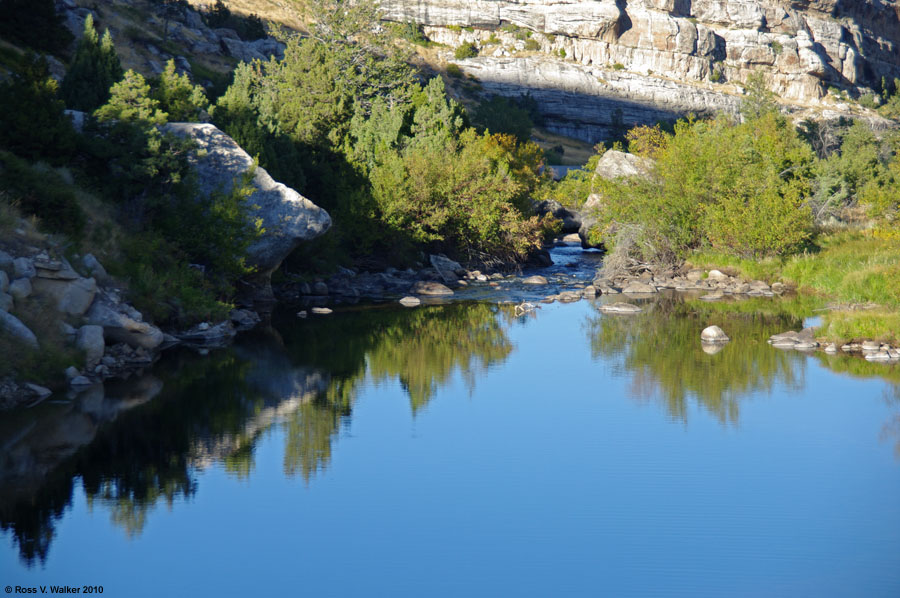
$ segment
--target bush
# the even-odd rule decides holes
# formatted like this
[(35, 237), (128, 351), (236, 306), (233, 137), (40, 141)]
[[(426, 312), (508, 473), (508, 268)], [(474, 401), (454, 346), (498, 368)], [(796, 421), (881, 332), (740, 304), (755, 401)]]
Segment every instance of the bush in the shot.
[(617, 71), (623, 70), (625, 68), (623, 64), (617, 62), (612, 65), (612, 68)]
[(608, 240), (622, 226), (638, 224), (643, 232), (637, 242), (642, 258), (663, 261), (682, 259), (692, 250), (705, 245), (732, 255), (755, 258), (789, 253), (801, 247), (809, 238), (812, 221), (810, 210), (803, 204), (808, 193), (812, 152), (788, 123), (772, 111), (738, 125), (723, 117), (707, 122), (683, 121), (676, 124), (675, 132), (657, 151), (657, 160), (652, 177), (600, 182), (601, 192), (607, 200), (601, 213), (601, 224)]
[(525, 42), (525, 50), (532, 51), (539, 51), (541, 48), (540, 43), (535, 40), (529, 37)]
[(475, 44), (471, 42), (466, 42), (457, 47), (454, 53), (454, 57), (459, 60), (467, 59), (474, 57), (478, 55), (478, 50)]
[(84, 231), (87, 218), (79, 205), (74, 189), (57, 174), (46, 169), (36, 169), (25, 161), (7, 152), (0, 152), (0, 184), (11, 196), (22, 212), (39, 218), (44, 228), (51, 232), (64, 233), (75, 239), (79, 239)]
[(558, 53), (560, 57), (561, 58), (565, 59), (567, 55), (566, 51), (564, 48), (560, 48), (558, 52)]
[(464, 74), (460, 67), (454, 63), (449, 63), (447, 66), (446, 71), (449, 76), (455, 78), (463, 78)]

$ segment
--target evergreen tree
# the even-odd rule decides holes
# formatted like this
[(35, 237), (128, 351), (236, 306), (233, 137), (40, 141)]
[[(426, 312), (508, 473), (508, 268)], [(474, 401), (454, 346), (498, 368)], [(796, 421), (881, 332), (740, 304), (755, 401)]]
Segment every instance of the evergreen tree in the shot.
[(194, 121), (198, 120), (200, 113), (208, 108), (209, 104), (202, 86), (193, 85), (186, 74), (179, 74), (176, 70), (174, 60), (170, 59), (167, 64), (165, 69), (157, 79), (152, 82), (150, 97), (158, 101), (160, 108), (168, 114), (170, 121)]
[(69, 119), (64, 113), (64, 104), (57, 96), (57, 82), (50, 77), (48, 64), (44, 58), (30, 54), (23, 59), (20, 71), (0, 85), (0, 146), (30, 159), (42, 159), (64, 156), (74, 148), (74, 132)]
[(90, 112), (103, 105), (109, 99), (111, 86), (122, 78), (122, 68), (108, 29), (100, 39), (95, 28), (92, 16), (88, 15), (85, 20), (84, 31), (72, 62), (62, 83), (61, 92), (66, 105), (72, 109)]
[(114, 120), (129, 122), (138, 122), (154, 124), (162, 124), (166, 122), (167, 114), (159, 109), (159, 101), (150, 97), (150, 86), (141, 74), (129, 69), (122, 80), (112, 86), (110, 90), (110, 97), (107, 103), (95, 111), (95, 115), (100, 122)]
[(0, 37), (28, 46), (36, 50), (40, 50), (58, 54), (66, 49), (74, 37), (65, 27), (56, 11), (54, 0), (0, 0)]

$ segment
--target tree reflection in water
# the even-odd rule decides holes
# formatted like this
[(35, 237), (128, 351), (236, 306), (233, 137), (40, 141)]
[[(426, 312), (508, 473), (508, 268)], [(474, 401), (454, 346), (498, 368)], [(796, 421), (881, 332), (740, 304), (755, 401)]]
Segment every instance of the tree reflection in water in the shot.
[[(592, 356), (613, 358), (619, 373), (632, 378), (631, 395), (638, 400), (659, 400), (673, 419), (687, 421), (690, 398), (722, 422), (738, 423), (741, 400), (758, 391), (770, 391), (776, 382), (799, 388), (803, 380), (805, 361), (800, 355), (773, 349), (766, 341), (770, 335), (802, 327), (801, 319), (782, 309), (766, 312), (760, 302), (713, 305), (698, 301), (685, 302), (678, 295), (646, 302), (641, 313), (625, 315), (598, 315), (590, 317), (588, 323)], [(719, 325), (732, 340), (713, 354), (706, 353), (700, 343), (700, 332), (708, 325)]]
[(361, 383), (397, 378), (408, 394), (413, 412), (421, 409), (458, 370), (473, 384), (478, 370), (502, 361), (512, 352), (497, 305), (471, 304), (426, 307), (414, 311), (369, 309), (326, 319), (300, 321), (295, 318), (279, 322), (280, 333), (272, 329), (256, 332), (234, 346), (201, 358), (185, 350), (168, 356), (147, 378), (118, 385), (99, 386), (67, 405), (51, 405), (6, 419), (0, 433), (5, 449), (0, 466), (0, 528), (11, 532), (27, 565), (45, 561), (55, 532), (55, 523), (71, 503), (78, 478), (89, 503), (109, 509), (113, 522), (130, 535), (140, 535), (152, 510), (162, 502), (170, 505), (196, 493), (196, 472), (216, 462), (238, 477), (247, 477), (253, 472), (255, 447), (262, 436), (276, 424), (285, 430), (284, 470), (287, 475), (300, 474), (306, 481), (329, 464), (333, 439), (350, 413)]

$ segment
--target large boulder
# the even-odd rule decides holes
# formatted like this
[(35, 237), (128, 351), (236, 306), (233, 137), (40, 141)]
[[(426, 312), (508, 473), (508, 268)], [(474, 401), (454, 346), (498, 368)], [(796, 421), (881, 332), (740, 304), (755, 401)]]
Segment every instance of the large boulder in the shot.
[(129, 306), (121, 303), (114, 296), (104, 293), (98, 293), (91, 307), (85, 315), (87, 323), (103, 327), (104, 337), (113, 343), (123, 342), (134, 348), (155, 349), (163, 342), (164, 338), (163, 332), (151, 324), (143, 321), (141, 314)]
[(562, 222), (562, 232), (567, 234), (577, 232), (581, 226), (582, 222), (579, 212), (567, 208), (555, 200), (544, 200), (534, 204), (534, 208), (535, 214), (541, 217), (549, 214), (558, 219)]
[[(279, 267), (283, 259), (301, 243), (312, 239), (326, 232), (332, 223), (328, 213), (294, 190), (276, 181), (261, 167), (257, 167), (252, 183), (256, 190), (247, 200), (258, 208), (253, 215), (261, 219), (265, 234), (248, 248), (248, 262), (257, 268), (257, 280), (262, 286), (267, 287), (271, 273)], [(207, 195), (217, 191), (230, 192), (235, 181), (253, 167), (253, 158), (231, 138), (213, 125), (201, 123), (169, 123), (162, 129), (178, 136), (191, 138), (198, 146), (191, 154), (190, 159), (197, 176), (201, 194)]]
[(5, 311), (0, 310), (0, 329), (4, 330), (8, 333), (26, 344), (31, 348), (38, 349), (38, 342), (36, 337), (32, 331), (24, 324), (19, 319)]
[[(632, 154), (615, 150), (607, 150), (598, 162), (595, 169), (593, 180), (599, 178), (610, 180), (626, 177), (648, 177), (652, 167), (652, 160)], [(591, 193), (582, 207), (581, 212), (581, 221), (578, 233), (584, 248), (603, 248), (602, 243), (597, 242), (596, 238), (591, 238), (590, 231), (597, 225), (602, 204), (602, 196), (596, 193)]]
[(431, 264), (443, 281), (447, 284), (455, 284), (461, 277), (466, 275), (466, 271), (459, 263), (452, 260), (443, 255), (430, 255), (429, 258)]

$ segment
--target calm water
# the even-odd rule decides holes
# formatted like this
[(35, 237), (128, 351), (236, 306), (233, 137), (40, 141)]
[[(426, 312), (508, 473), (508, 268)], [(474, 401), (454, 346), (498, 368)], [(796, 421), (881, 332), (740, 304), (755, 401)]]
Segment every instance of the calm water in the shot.
[[(663, 298), (637, 316), (604, 316), (589, 302), (545, 306), (533, 316), (514, 317), (509, 307), (470, 302), (417, 308), (346, 308), (324, 318), (301, 320), (285, 313), (268, 329), (240, 339), (233, 347), (200, 358), (186, 351), (170, 356), (143, 379), (92, 390), (71, 403), (48, 403), (0, 420), (0, 585), (103, 585), (105, 596), (644, 596), (900, 596), (900, 369), (851, 358), (781, 352), (764, 343), (769, 334), (800, 326), (801, 321), (774, 301), (723, 307)], [(698, 341), (701, 328), (718, 322), (734, 340), (716, 355), (704, 354)]]

